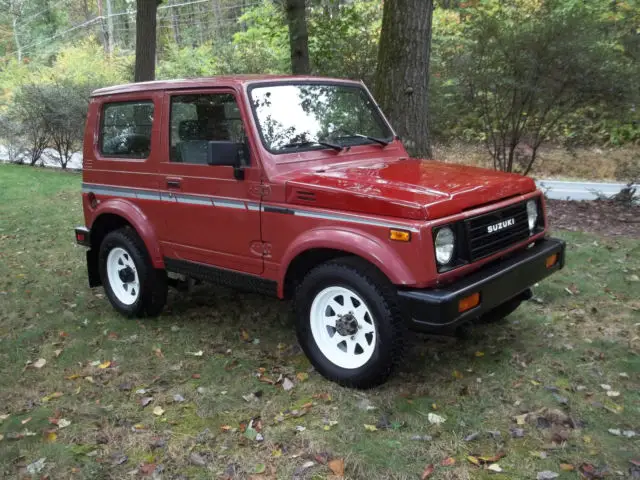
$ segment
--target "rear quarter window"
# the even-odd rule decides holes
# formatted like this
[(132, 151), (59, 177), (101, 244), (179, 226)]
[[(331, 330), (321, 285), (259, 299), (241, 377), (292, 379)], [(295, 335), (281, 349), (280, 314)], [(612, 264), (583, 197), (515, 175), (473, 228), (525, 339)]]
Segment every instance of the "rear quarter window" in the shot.
[(105, 103), (102, 108), (102, 116), (99, 147), (100, 152), (103, 156), (144, 159), (149, 156), (151, 148), (151, 136), (154, 113), (153, 101), (148, 101), (138, 101)]

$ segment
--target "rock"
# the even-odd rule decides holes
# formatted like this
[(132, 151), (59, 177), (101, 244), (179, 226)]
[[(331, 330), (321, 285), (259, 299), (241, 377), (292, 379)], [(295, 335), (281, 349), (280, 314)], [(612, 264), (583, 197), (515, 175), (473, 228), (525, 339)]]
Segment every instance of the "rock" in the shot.
[(512, 438), (523, 438), (525, 434), (525, 433), (524, 429), (520, 428), (510, 428), (510, 431)]
[(179, 394), (175, 394), (173, 397), (174, 402), (181, 403), (185, 401), (184, 397), (183, 396)]
[(293, 389), (295, 385), (294, 384), (291, 380), (285, 377), (283, 381), (282, 386), (285, 391), (289, 391)]

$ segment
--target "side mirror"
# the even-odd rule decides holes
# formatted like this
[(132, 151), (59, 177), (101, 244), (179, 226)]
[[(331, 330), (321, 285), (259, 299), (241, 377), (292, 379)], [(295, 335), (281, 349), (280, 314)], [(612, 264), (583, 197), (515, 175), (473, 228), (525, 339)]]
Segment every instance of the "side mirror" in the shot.
[(239, 180), (244, 180), (244, 168), (245, 164), (244, 160), (246, 153), (246, 148), (244, 144), (230, 141), (208, 141), (207, 162), (209, 165), (228, 166), (232, 166), (234, 170), (234, 177)]

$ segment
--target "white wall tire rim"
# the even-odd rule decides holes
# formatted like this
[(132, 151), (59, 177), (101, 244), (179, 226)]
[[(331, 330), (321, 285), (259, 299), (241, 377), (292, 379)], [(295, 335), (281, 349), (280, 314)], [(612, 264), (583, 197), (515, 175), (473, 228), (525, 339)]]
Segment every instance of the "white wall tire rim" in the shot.
[(107, 276), (111, 289), (118, 300), (125, 305), (133, 305), (137, 300), (140, 294), (140, 285), (139, 278), (135, 264), (130, 254), (124, 249), (120, 247), (115, 247), (108, 253), (106, 264)]
[(362, 298), (353, 291), (345, 287), (331, 286), (319, 292), (315, 297), (310, 309), (310, 325), (313, 338), (317, 346), (327, 359), (338, 367), (349, 369), (355, 369), (361, 367), (368, 362), (376, 348), (377, 333), (373, 317), (368, 307)]

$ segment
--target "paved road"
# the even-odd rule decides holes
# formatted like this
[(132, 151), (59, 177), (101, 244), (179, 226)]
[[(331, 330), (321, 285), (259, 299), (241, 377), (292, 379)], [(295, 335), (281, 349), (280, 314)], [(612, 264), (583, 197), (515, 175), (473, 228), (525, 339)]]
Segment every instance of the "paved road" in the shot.
[[(627, 185), (620, 183), (610, 183), (567, 181), (544, 180), (538, 180), (536, 184), (545, 192), (547, 197), (552, 199), (567, 200), (593, 200), (598, 198), (598, 194), (603, 194), (607, 196), (611, 196), (616, 194)], [(640, 191), (640, 185), (636, 185), (638, 193)]]

